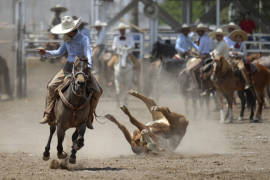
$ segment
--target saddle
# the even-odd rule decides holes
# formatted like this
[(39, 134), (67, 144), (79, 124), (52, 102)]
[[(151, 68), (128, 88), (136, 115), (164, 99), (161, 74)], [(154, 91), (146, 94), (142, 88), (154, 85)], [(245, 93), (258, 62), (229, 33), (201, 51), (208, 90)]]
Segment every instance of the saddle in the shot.
[(186, 66), (186, 70), (189, 72), (192, 70), (197, 69), (200, 65), (202, 61), (202, 59), (200, 58), (194, 58), (196, 57), (192, 58), (188, 61)]
[(244, 60), (239, 62), (238, 61), (237, 66), (239, 69), (240, 70), (244, 68), (247, 72), (247, 73), (252, 74), (256, 72), (257, 70), (257, 69), (256, 65), (251, 62), (250, 60), (244, 59), (242, 59)]

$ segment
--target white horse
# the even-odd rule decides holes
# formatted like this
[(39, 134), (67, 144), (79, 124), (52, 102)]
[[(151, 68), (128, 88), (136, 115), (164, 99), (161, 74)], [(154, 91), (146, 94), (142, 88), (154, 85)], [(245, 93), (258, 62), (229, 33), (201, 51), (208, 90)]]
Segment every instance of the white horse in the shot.
[(133, 71), (133, 65), (131, 61), (131, 60), (128, 59), (128, 54), (130, 49), (128, 48), (122, 47), (124, 48), (118, 48), (118, 51), (117, 51), (119, 55), (117, 60), (114, 65), (114, 80), (116, 91), (116, 95), (117, 105), (120, 106), (121, 98), (121, 94), (125, 95), (124, 96), (124, 104), (127, 105), (128, 97), (128, 89), (129, 91), (132, 87)]

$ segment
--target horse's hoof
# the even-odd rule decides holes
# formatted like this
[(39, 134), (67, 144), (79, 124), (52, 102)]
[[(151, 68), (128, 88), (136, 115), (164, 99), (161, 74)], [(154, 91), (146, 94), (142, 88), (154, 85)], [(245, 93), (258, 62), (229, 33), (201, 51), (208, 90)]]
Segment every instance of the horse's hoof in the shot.
[(240, 115), (238, 118), (238, 121), (242, 121), (243, 119), (242, 115), (241, 117)]
[(261, 121), (261, 117), (260, 116), (256, 116), (255, 120), (257, 121)]
[(250, 123), (260, 123), (260, 120), (256, 119), (252, 120), (250, 120)]
[(50, 158), (50, 153), (44, 152), (43, 155), (43, 159), (44, 161), (48, 161)]
[(48, 161), (50, 158), (50, 156), (45, 157), (47, 156), (43, 156), (43, 160), (46, 161)]
[(75, 158), (71, 158), (70, 156), (69, 161), (69, 163), (74, 164), (76, 164), (76, 156)]
[(61, 159), (65, 159), (67, 157), (67, 153), (63, 152), (61, 153), (57, 153), (58, 158)]

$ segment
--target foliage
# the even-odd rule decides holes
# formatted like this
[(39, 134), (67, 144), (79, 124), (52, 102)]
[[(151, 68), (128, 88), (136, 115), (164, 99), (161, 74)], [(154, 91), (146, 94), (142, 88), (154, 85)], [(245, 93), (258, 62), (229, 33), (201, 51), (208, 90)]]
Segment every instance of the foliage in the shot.
[[(165, 0), (160, 4), (162, 8), (176, 20), (180, 23), (182, 23), (182, 1), (178, 0)], [(192, 1), (192, 22), (194, 22), (203, 15), (207, 6), (210, 7), (215, 6), (215, 0), (211, 0), (213, 1)], [(227, 23), (228, 21), (228, 8), (226, 8), (220, 13), (221, 17), (221, 22), (223, 23)]]

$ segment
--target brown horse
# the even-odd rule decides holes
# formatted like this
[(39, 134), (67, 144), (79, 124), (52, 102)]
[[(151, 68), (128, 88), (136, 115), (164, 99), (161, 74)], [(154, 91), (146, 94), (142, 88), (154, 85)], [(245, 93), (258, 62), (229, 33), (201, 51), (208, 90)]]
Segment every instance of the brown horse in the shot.
[(59, 98), (57, 100), (55, 104), (54, 111), (54, 120), (49, 123), (50, 127), (50, 133), (47, 145), (43, 154), (43, 159), (47, 161), (50, 157), (50, 146), (52, 137), (57, 127), (57, 136), (58, 140), (57, 151), (58, 151), (57, 155), (59, 159), (63, 159), (67, 157), (67, 154), (63, 150), (62, 144), (65, 136), (65, 131), (70, 128), (76, 128), (75, 132), (73, 133), (72, 138), (73, 144), (71, 154), (69, 160), (70, 163), (76, 163), (76, 153), (84, 144), (84, 135), (86, 128), (86, 121), (88, 118), (90, 106), (90, 99), (92, 95), (91, 91), (87, 90), (88, 74), (88, 64), (87, 60), (77, 59), (74, 64), (70, 80), (70, 83), (66, 81), (65, 85), (58, 89)]
[[(216, 88), (217, 92), (224, 95), (228, 102), (228, 109), (230, 123), (233, 118), (232, 114), (233, 96), (234, 91), (243, 91), (244, 89), (244, 85), (240, 77), (235, 74), (232, 70), (232, 68), (230, 64), (222, 57), (217, 57), (219, 58), (214, 58), (213, 65), (214, 68), (211, 76), (211, 80), (213, 80), (213, 84)], [(256, 113), (256, 120), (261, 120), (262, 108), (264, 101), (264, 90), (267, 84), (269, 83), (270, 79), (270, 71), (263, 66), (259, 64), (255, 64), (256, 68), (256, 70), (251, 77), (251, 80), (253, 83), (252, 91), (256, 98), (258, 102), (258, 107)], [(220, 101), (222, 100), (219, 97)], [(252, 117), (249, 118), (252, 120)], [(222, 107), (221, 105), (221, 109), (222, 111)], [(222, 105), (222, 103), (219, 104)]]
[(108, 114), (105, 117), (111, 121), (116, 124), (123, 133), (126, 139), (131, 146), (132, 151), (137, 154), (146, 153), (158, 153), (162, 151), (171, 151), (175, 150), (178, 146), (182, 139), (185, 134), (188, 122), (184, 116), (170, 111), (168, 107), (163, 107), (157, 106), (154, 100), (143, 95), (135, 91), (129, 91), (129, 95), (130, 94), (138, 98), (143, 101), (146, 105), (152, 116), (153, 121), (144, 124), (135, 119), (128, 110), (125, 106), (121, 107), (121, 110), (128, 116), (131, 123), (138, 128), (138, 129), (133, 132), (133, 136), (130, 134), (126, 127), (116, 120), (112, 115)]

